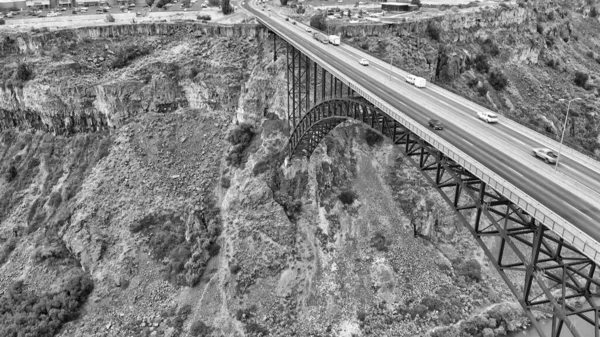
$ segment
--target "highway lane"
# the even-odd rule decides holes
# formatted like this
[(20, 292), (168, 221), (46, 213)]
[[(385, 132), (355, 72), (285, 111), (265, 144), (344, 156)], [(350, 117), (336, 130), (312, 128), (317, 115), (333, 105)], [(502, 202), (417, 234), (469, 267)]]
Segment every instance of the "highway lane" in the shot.
[[(579, 225), (580, 229), (596, 240), (600, 239), (593, 224), (598, 222), (600, 211), (594, 201), (584, 200), (577, 195), (557, 184), (552, 177), (545, 177), (515, 161), (509, 156), (497, 156), (494, 151), (490, 151), (490, 145), (482, 142), (476, 137), (458, 128), (450, 121), (446, 120), (447, 125), (452, 125), (446, 130), (438, 134), (471, 156), (490, 168), (506, 168), (506, 170), (495, 170), (501, 176), (539, 201), (543, 200), (544, 204), (569, 222)], [(339, 58), (344, 59), (344, 55), (337, 55), (333, 58), (330, 54), (336, 54), (335, 48), (329, 46), (329, 50), (318, 44), (305, 32), (301, 33), (298, 26), (295, 36), (295, 41), (310, 50), (320, 58), (342, 71), (353, 80), (366, 86), (375, 94), (412, 118), (424, 125), (428, 117), (434, 117), (435, 113), (423, 109), (417, 104), (398, 95), (396, 91), (391, 89), (389, 85), (383, 85), (381, 80), (374, 79), (369, 72), (359, 68), (358, 63), (340, 62)], [(286, 23), (273, 20), (272, 24), (278, 29), (290, 32), (294, 27), (285, 27)]]
[[(581, 183), (583, 188), (588, 188), (600, 193), (600, 171), (590, 167), (583, 163), (579, 163), (567, 154), (562, 152), (558, 171)], [(512, 125), (501, 123), (493, 125), (496, 129), (495, 134), (503, 135), (504, 141), (508, 143), (521, 144), (517, 149), (526, 153), (533, 157), (532, 149), (536, 147), (549, 147), (557, 151), (559, 149), (540, 142), (533, 138), (521, 129), (513, 128)], [(436, 90), (420, 89), (406, 83), (406, 86), (411, 88), (416, 91), (421, 91), (425, 97), (439, 102), (445, 105), (446, 110), (455, 112), (459, 115), (468, 116), (482, 123), (477, 117), (477, 110), (472, 108), (470, 103), (468, 106), (463, 104), (466, 99), (457, 97), (451, 98), (452, 94), (445, 95)], [(389, 75), (390, 71), (389, 64), (374, 58), (366, 53), (346, 45), (340, 45), (345, 52), (353, 55), (357, 58), (367, 57), (376, 69)], [(409, 73), (394, 67), (392, 68), (393, 78), (399, 81), (404, 81), (403, 77)], [(486, 128), (480, 125), (479, 128)]]
[[(429, 99), (429, 104), (422, 104), (423, 107), (433, 106), (435, 111), (442, 113), (451, 113), (452, 117), (448, 116), (447, 119), (451, 119), (454, 123), (464, 129), (479, 130), (480, 137), (482, 131), (486, 131), (486, 136), (483, 140), (488, 141), (494, 139), (496, 144), (502, 146), (496, 147), (498, 151), (501, 151), (510, 156), (517, 157), (517, 152), (519, 158), (532, 164), (537, 166), (541, 172), (551, 173), (554, 169), (554, 165), (549, 165), (544, 163), (539, 159), (533, 156), (532, 149), (536, 147), (542, 147), (546, 146), (522, 134), (502, 123), (489, 124), (481, 120), (476, 116), (477, 112), (469, 109), (465, 109), (455, 104), (451, 105), (443, 100), (426, 94), (431, 90), (417, 88), (407, 83), (407, 85), (420, 92), (422, 100)], [(585, 165), (578, 163), (572, 159), (561, 154), (561, 160), (558, 171), (566, 176), (564, 177), (577, 183), (576, 187), (590, 195), (593, 193), (600, 198), (600, 172), (592, 169)], [(372, 67), (384, 74), (388, 73), (389, 69), (383, 69), (378, 64)]]

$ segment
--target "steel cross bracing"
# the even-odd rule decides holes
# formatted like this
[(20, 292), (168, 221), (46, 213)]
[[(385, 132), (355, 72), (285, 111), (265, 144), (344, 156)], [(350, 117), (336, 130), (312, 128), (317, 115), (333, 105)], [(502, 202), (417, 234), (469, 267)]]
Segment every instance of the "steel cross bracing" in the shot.
[(288, 111), (288, 122), (293, 130), (296, 126), (312, 107), (330, 98), (353, 97), (355, 93), (335, 77), (291, 45), (286, 44), (287, 75)]
[[(562, 332), (567, 330), (574, 336), (591, 336), (580, 332), (582, 325), (590, 325), (595, 337), (599, 337), (599, 307), (593, 299), (599, 296), (591, 291), (600, 285), (600, 276), (594, 263), (579, 251), (525, 213), (503, 196), (450, 159), (440, 154), (438, 150), (408, 132), (399, 143), (405, 144), (405, 153), (443, 197), (454, 209), (459, 219), (471, 232), (502, 278), (517, 298), (541, 336), (546, 336), (534, 316), (534, 312), (541, 312), (552, 316), (552, 329), (550, 336), (561, 336)], [(577, 327), (572, 319), (577, 316), (580, 322)]]
[[(573, 336), (579, 337), (584, 336), (577, 328), (588, 324), (596, 337), (600, 337), (599, 307), (594, 300), (598, 296), (593, 290), (600, 291), (600, 276), (595, 264), (571, 245), (567, 243), (486, 184), (409, 131), (400, 124), (354, 92), (307, 58), (288, 46), (288, 87), (292, 84), (292, 89), (288, 90), (288, 117), (293, 131), (288, 143), (287, 157), (310, 156), (324, 137), (335, 127), (346, 120), (358, 120), (390, 138), (394, 144), (401, 144), (407, 156), (452, 207), (460, 220), (470, 231), (509, 288), (517, 298), (541, 336), (559, 337), (563, 331), (570, 331)], [(535, 311), (552, 317), (552, 330), (549, 335), (544, 333), (534, 315)], [(576, 326), (572, 317), (578, 317), (579, 322)]]

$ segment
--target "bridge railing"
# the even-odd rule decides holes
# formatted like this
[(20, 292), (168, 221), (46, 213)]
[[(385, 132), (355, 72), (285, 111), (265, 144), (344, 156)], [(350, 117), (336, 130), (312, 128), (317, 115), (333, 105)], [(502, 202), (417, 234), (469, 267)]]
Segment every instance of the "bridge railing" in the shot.
[[(541, 143), (547, 144), (557, 150), (560, 146), (558, 135), (547, 132), (542, 128), (527, 122), (517, 120), (511, 116), (499, 113), (501, 119), (504, 123), (509, 124), (514, 128), (520, 129), (530, 137)], [(600, 163), (598, 160), (599, 156), (568, 139), (564, 139), (561, 152), (567, 153), (572, 157), (580, 161), (585, 163), (595, 169), (600, 171)], [(474, 102), (463, 96), (454, 89), (442, 84), (436, 84), (430, 83), (427, 88), (431, 89), (444, 90), (459, 98), (474, 110), (486, 110), (491, 111), (491, 108), (484, 103), (482, 104)], [(361, 49), (355, 48), (357, 52), (373, 57), (377, 58), (382, 62), (386, 62), (378, 58), (378, 56), (370, 52)], [(400, 68), (394, 67), (395, 70), (401, 70)]]
[(316, 62), (327, 71), (370, 102), (403, 125), (409, 130), (436, 148), (442, 153), (460, 165), (518, 206), (548, 228), (556, 233), (565, 240), (577, 248), (596, 263), (600, 265), (600, 244), (551, 210), (538, 202), (516, 187), (471, 157), (454, 146), (387, 103), (383, 102), (363, 86), (353, 82), (349, 77), (329, 65), (310, 50), (305, 48), (283, 32), (258, 18), (256, 18), (282, 38)]

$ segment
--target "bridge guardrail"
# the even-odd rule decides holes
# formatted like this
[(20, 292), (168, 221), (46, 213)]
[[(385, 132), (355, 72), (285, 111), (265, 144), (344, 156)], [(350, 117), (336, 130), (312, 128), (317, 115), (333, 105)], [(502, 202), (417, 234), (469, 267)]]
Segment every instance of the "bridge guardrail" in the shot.
[[(529, 137), (556, 150), (560, 147), (560, 142), (526, 125), (520, 123), (507, 116), (500, 114), (498, 114), (502, 122), (513, 127), (513, 128), (521, 130), (521, 133), (525, 134)], [(600, 172), (600, 162), (591, 157), (591, 153), (588, 155), (579, 150), (571, 148), (572, 144), (565, 141), (560, 152), (566, 152), (572, 157), (586, 164), (596, 170)], [(485, 111), (494, 112), (483, 106), (481, 106), (446, 89), (438, 86), (434, 84), (430, 84), (428, 87), (432, 88), (438, 92), (444, 90), (450, 94), (456, 96), (463, 101), (465, 105), (469, 106), (472, 110), (479, 111)]]
[[(509, 116), (499, 114), (501, 120), (519, 130), (525, 134), (541, 143), (546, 144), (556, 150), (560, 147), (560, 143), (549, 134), (545, 133), (541, 130), (536, 128), (529, 124), (518, 122), (513, 119)], [(564, 140), (561, 152), (566, 152), (572, 157), (580, 161), (585, 163), (593, 169), (600, 172), (600, 161), (594, 158), (595, 154), (582, 148), (578, 145), (574, 144), (568, 140)], [(465, 97), (461, 96), (449, 88), (439, 86), (430, 82), (427, 87), (439, 93), (443, 90), (461, 100), (466, 105), (470, 105), (471, 109), (476, 111), (483, 110), (494, 112), (486, 107), (478, 104)], [(356, 51), (365, 55), (376, 58), (382, 62), (386, 62), (369, 52), (356, 48)], [(395, 71), (399, 70), (403, 72), (407, 72), (397, 67), (393, 67)], [(399, 75), (405, 76), (403, 73)]]
[(325, 69), (345, 84), (384, 112), (398, 121), (411, 131), (436, 148), (445, 155), (450, 158), (514, 203), (565, 240), (573, 245), (600, 266), (600, 244), (583, 232), (543, 205), (535, 200), (519, 189), (490, 170), (480, 163), (416, 122), (411, 118), (375, 97), (369, 90), (355, 83), (348, 77), (329, 65), (310, 51), (295, 43), (295, 41), (282, 32), (275, 28), (271, 27), (258, 16), (258, 21), (264, 24), (280, 36), (317, 62)]

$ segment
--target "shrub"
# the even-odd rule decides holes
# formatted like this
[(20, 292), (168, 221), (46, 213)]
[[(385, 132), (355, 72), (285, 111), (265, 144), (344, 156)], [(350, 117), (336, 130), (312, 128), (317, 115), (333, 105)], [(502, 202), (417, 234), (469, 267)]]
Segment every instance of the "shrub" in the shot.
[(153, 5), (154, 1), (155, 0), (145, 0), (146, 5), (148, 5), (150, 7)]
[(232, 274), (236, 274), (240, 272), (241, 271), (241, 267), (239, 265), (235, 264), (230, 267), (230, 270)]
[(476, 260), (472, 259), (471, 260), (464, 262), (460, 260), (455, 260), (453, 263), (455, 271), (459, 276), (463, 276), (468, 279), (470, 279), (478, 282), (482, 280), (481, 270), (481, 266)]
[(0, 18), (0, 25), (5, 25), (5, 20), (2, 18)]
[(23, 281), (18, 281), (12, 284), (6, 292), (0, 299), (0, 336), (52, 336), (59, 332), (63, 324), (77, 317), (79, 309), (93, 289), (93, 283), (89, 275), (80, 275), (70, 278), (59, 292), (47, 293), (39, 295), (25, 289)]
[(575, 74), (574, 83), (578, 86), (584, 88), (585, 88), (586, 85), (589, 78), (589, 75), (585, 73), (578, 71)]
[(474, 78), (470, 79), (467, 83), (467, 85), (471, 88), (476, 87), (479, 83), (479, 79), (477, 78)]
[(502, 71), (498, 69), (493, 69), (489, 74), (488, 81), (493, 88), (497, 90), (502, 90), (507, 86), (508, 82), (508, 80)]
[(14, 74), (15, 79), (19, 80), (20, 81), (25, 82), (31, 79), (33, 74), (30, 68), (27, 64), (23, 63), (20, 63), (17, 68)]
[(57, 192), (53, 192), (50, 196), (48, 201), (48, 205), (53, 208), (55, 209), (59, 206), (62, 201), (62, 199), (61, 194)]
[(106, 15), (106, 19), (105, 17), (106, 22), (115, 22), (115, 20), (113, 16), (109, 13), (107, 14)]
[(481, 73), (485, 73), (484, 74), (488, 72), (490, 67), (489, 64), (487, 56), (483, 54), (480, 54), (475, 57), (474, 63), (475, 65), (475, 69)]
[(326, 18), (324, 13), (318, 13), (314, 15), (313, 15), (310, 20), (310, 26), (321, 31), (326, 31), (327, 27)]
[(209, 256), (213, 257), (219, 254), (221, 246), (217, 243), (213, 243), (208, 247), (209, 255)]
[(357, 313), (357, 317), (359, 321), (364, 322), (366, 318), (366, 312), (362, 311), (360, 311)]
[(551, 59), (546, 62), (546, 65), (554, 69), (557, 69), (560, 64), (560, 61), (556, 59)]
[(207, 336), (211, 334), (212, 333), (212, 329), (201, 321), (195, 321), (192, 325), (190, 329), (190, 333), (194, 336)]
[(306, 8), (301, 5), (299, 5), (296, 10), (296, 13), (299, 14), (304, 14), (306, 12)]
[(13, 250), (16, 248), (17, 241), (15, 237), (12, 237), (5, 242), (0, 250), (0, 266), (2, 266), (8, 259)]
[(488, 92), (488, 90), (487, 86), (483, 85), (477, 88), (477, 92), (482, 96), (486, 96)]
[(220, 6), (220, 0), (209, 0), (209, 6), (216, 7)]
[(386, 239), (384, 235), (381, 231), (376, 231), (372, 237), (370, 241), (371, 242), (371, 246), (381, 252), (387, 252), (388, 250)]
[(431, 22), (430, 22), (427, 27), (426, 32), (431, 39), (435, 41), (439, 41), (440, 39), (440, 28), (436, 25)]
[(226, 159), (228, 164), (237, 167), (241, 165), (243, 158), (243, 153), (245, 149), (249, 146), (253, 138), (255, 133), (251, 125), (244, 123), (242, 123), (232, 130), (227, 137), (227, 139), (233, 146)]
[(267, 336), (269, 335), (269, 331), (267, 328), (263, 327), (256, 323), (252, 322), (249, 323), (245, 325), (246, 332), (247, 332), (251, 334), (255, 334), (258, 336)]
[(193, 67), (191, 69), (190, 67), (189, 74), (189, 78), (191, 79), (195, 78), (198, 73), (199, 72), (197, 68)]
[(356, 193), (350, 190), (349, 190), (342, 192), (338, 197), (338, 199), (345, 205), (351, 205), (355, 201), (357, 197)]
[(228, 189), (230, 187), (231, 183), (230, 179), (226, 177), (222, 177), (221, 180), (221, 187), (225, 189)]
[(590, 17), (595, 18), (598, 16), (598, 11), (596, 7), (592, 7), (590, 11)]
[(211, 16), (209, 15), (197, 15), (197, 19), (200, 20), (209, 21), (211, 20)]
[(368, 41), (367, 43), (366, 41), (361, 44), (361, 49), (369, 51), (367, 50), (369, 50), (369, 46)]
[(536, 27), (537, 32), (542, 35), (544, 34), (544, 28), (541, 23), (538, 23)]
[(420, 8), (422, 5), (420, 0), (411, 0), (411, 4), (416, 5)]
[(280, 2), (282, 6), (286, 6), (288, 4), (288, 0), (280, 0)]
[(10, 182), (16, 178), (17, 174), (17, 169), (14, 167), (16, 166), (11, 165), (8, 169), (5, 175), (7, 183), (8, 182)]
[(383, 140), (383, 136), (382, 136), (378, 133), (370, 129), (366, 129), (365, 132), (365, 138), (368, 145), (372, 147), (375, 145), (380, 144)]
[(221, 1), (222, 13), (225, 15), (227, 15), (233, 12), (234, 11), (233, 7), (230, 3), (230, 0), (223, 0)]
[(497, 44), (489, 38), (487, 38), (487, 39), (483, 41), (482, 47), (485, 53), (494, 57), (500, 54), (500, 50)]

